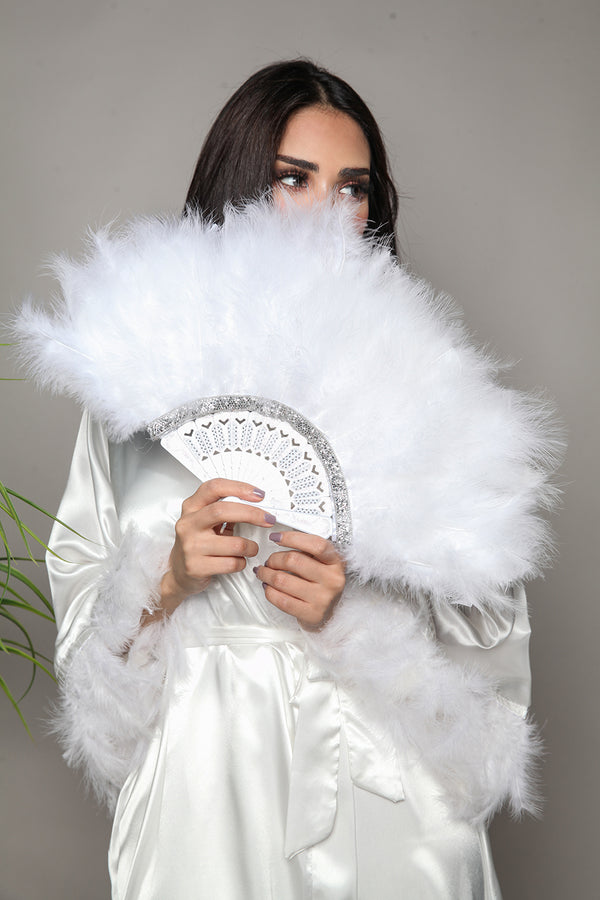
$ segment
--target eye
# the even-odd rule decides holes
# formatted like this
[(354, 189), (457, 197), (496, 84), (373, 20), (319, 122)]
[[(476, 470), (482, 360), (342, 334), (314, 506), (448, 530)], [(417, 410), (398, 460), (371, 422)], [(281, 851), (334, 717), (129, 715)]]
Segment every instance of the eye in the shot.
[(369, 188), (368, 184), (359, 182), (351, 182), (343, 185), (340, 189), (340, 194), (347, 196), (356, 201), (362, 201), (368, 196)]
[(276, 175), (276, 182), (286, 187), (293, 189), (299, 189), (305, 187), (309, 178), (306, 173), (298, 170), (293, 170), (291, 171), (283, 172)]

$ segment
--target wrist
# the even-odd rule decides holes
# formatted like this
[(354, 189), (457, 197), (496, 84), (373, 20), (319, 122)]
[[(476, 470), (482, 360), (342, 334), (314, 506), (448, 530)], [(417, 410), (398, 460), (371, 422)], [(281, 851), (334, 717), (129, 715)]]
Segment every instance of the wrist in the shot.
[(162, 576), (160, 587), (160, 596), (158, 604), (158, 610), (162, 611), (164, 615), (170, 615), (186, 599), (187, 595), (175, 578), (171, 568)]
[(160, 585), (160, 595), (155, 607), (151, 610), (144, 612), (141, 618), (140, 623), (142, 627), (156, 622), (171, 615), (174, 611), (185, 599), (185, 595), (175, 580), (172, 571), (170, 570), (163, 575)]
[(188, 587), (182, 587), (175, 576), (173, 569), (169, 569), (162, 577), (160, 584), (159, 597), (155, 606), (143, 614), (141, 618), (142, 627), (158, 620), (168, 617), (190, 596), (204, 590), (209, 584), (212, 578), (208, 576), (194, 579)]

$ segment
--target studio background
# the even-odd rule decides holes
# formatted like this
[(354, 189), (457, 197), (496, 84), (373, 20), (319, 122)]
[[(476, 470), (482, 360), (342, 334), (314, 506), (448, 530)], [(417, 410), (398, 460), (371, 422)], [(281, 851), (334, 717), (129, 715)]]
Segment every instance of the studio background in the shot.
[[(547, 753), (543, 769), (546, 801), (543, 821), (497, 819), (492, 829), (494, 856), (505, 900), (596, 896), (599, 725), (596, 651), (600, 614), (597, 603), (599, 419), (597, 349), (600, 322), (598, 289), (600, 10), (597, 0), (323, 0), (289, 4), (267, 0), (208, 4), (194, 0), (12, 0), (3, 0), (1, 36), (3, 195), (0, 314), (8, 314), (28, 292), (48, 301), (54, 284), (40, 269), (51, 252), (81, 253), (84, 229), (137, 214), (180, 210), (205, 132), (230, 93), (254, 70), (276, 59), (307, 55), (346, 78), (369, 103), (384, 133), (403, 200), (398, 236), (409, 266), (457, 299), (476, 338), (517, 363), (507, 378), (517, 388), (545, 386), (556, 401), (569, 430), (569, 453), (560, 479), (565, 485), (564, 508), (556, 520), (560, 556), (552, 572), (528, 587), (533, 628), (534, 713), (543, 730)], [(109, 895), (106, 859), (110, 824), (62, 761), (53, 739), (44, 736), (42, 720), (55, 691), (50, 680), (41, 675), (23, 707), (36, 739), (31, 742), (8, 703), (0, 694), (0, 900), (105, 900)], [(0, 387), (0, 479), (55, 511), (64, 487), (79, 416), (73, 404), (37, 393), (27, 382), (1, 382)], [(35, 623), (35, 639), (50, 653), (54, 636), (52, 626)], [(0, 348), (0, 375), (15, 375), (6, 350)], [(15, 685), (24, 681), (24, 668), (10, 667)]]

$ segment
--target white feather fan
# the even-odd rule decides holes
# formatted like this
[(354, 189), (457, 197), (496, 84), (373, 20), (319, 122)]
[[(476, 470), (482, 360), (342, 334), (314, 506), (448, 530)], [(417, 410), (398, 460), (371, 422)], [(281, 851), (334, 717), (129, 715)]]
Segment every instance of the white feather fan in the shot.
[(276, 209), (263, 201), (229, 213), (222, 228), (195, 219), (139, 219), (120, 231), (93, 234), (88, 255), (80, 264), (61, 257), (53, 267), (63, 289), (52, 316), (26, 305), (15, 322), (25, 362), (39, 383), (75, 397), (103, 422), (114, 440), (124, 440), (162, 415), (201, 398), (239, 395), (286, 404), (326, 437), (336, 456), (348, 491), (353, 535), (346, 552), (350, 569), (359, 579), (429, 594), (434, 602), (484, 606), (505, 604), (509, 584), (536, 575), (547, 559), (551, 544), (548, 527), (538, 513), (557, 499), (550, 478), (561, 450), (560, 437), (542, 400), (498, 386), (496, 363), (472, 346), (448, 302), (398, 266), (385, 247), (357, 235), (351, 219), (341, 206)]

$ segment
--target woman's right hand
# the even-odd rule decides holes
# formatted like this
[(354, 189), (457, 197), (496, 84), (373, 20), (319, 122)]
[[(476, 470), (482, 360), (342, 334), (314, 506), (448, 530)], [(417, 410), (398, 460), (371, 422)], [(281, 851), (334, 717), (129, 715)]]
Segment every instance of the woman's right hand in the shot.
[(176, 536), (169, 560), (169, 569), (162, 578), (160, 600), (152, 615), (145, 615), (142, 620), (143, 625), (155, 620), (157, 611), (169, 616), (188, 596), (201, 592), (207, 587), (213, 575), (237, 572), (246, 568), (246, 558), (258, 555), (257, 542), (233, 535), (233, 524), (245, 523), (268, 528), (275, 524), (275, 517), (261, 509), (221, 499), (228, 496), (235, 496), (247, 501), (260, 502), (264, 497), (263, 491), (247, 483), (221, 478), (216, 478), (203, 483), (194, 494), (183, 501), (181, 516), (174, 527)]

